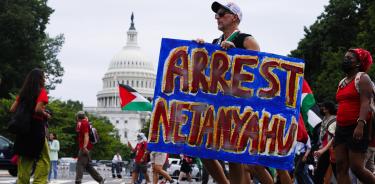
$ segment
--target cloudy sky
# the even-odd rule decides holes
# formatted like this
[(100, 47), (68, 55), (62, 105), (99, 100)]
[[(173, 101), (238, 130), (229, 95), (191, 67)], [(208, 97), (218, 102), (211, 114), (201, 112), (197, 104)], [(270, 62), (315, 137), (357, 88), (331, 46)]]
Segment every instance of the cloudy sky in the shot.
[[(55, 11), (50, 18), (50, 23), (46, 30), (52, 37), (62, 33), (65, 37), (65, 43), (59, 55), (59, 59), (65, 70), (62, 84), (58, 85), (56, 90), (49, 92), (52, 97), (64, 100), (71, 99), (83, 102), (85, 106), (96, 106), (96, 94), (102, 87), (102, 79), (112, 58), (126, 43), (126, 32), (130, 26), (130, 16), (133, 11), (135, 18), (135, 26), (138, 32), (138, 43), (147, 57), (157, 66), (161, 38), (164, 37), (189, 40), (197, 38), (203, 38), (209, 42), (220, 35), (214, 18), (214, 14), (210, 8), (213, 1), (199, 0), (104, 0), (50, 0), (49, 4)], [(299, 40), (304, 36), (303, 27), (311, 25), (324, 10), (324, 6), (328, 4), (328, 0), (264, 0), (260, 1), (248, 0), (233, 0), (241, 7), (243, 14), (243, 19), (240, 25), (240, 30), (253, 35), (260, 45), (262, 51), (283, 55), (287, 55), (292, 50), (296, 48)]]

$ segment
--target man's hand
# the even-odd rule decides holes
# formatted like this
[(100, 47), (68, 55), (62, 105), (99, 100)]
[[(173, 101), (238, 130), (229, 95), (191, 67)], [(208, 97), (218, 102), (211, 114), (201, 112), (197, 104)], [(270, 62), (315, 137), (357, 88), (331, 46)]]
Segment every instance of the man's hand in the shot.
[(356, 140), (358, 141), (362, 139), (363, 137), (363, 132), (364, 126), (363, 122), (358, 122), (358, 123), (353, 133), (353, 137), (355, 141)]
[(235, 48), (235, 46), (233, 42), (227, 41), (222, 41), (220, 46), (224, 49), (226, 49), (226, 50), (230, 48)]
[(83, 147), (82, 150), (82, 151), (84, 155), (88, 155), (89, 153), (89, 149), (88, 151), (87, 147)]
[(204, 44), (206, 42), (202, 39), (200, 38), (196, 38), (198, 39), (192, 40), (200, 44)]
[(319, 150), (314, 152), (314, 157), (319, 158), (323, 153), (323, 152), (320, 148)]

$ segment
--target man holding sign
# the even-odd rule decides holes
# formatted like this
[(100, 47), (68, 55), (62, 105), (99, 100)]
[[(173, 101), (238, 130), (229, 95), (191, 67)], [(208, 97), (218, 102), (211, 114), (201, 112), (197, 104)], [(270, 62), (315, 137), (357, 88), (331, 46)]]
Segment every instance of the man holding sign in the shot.
[[(149, 150), (167, 152), (177, 154), (181, 153), (192, 156), (204, 158), (210, 166), (209, 169), (218, 168), (216, 159), (230, 161), (231, 176), (230, 177), (231, 183), (241, 183), (245, 181), (241, 178), (245, 175), (242, 163), (269, 166), (281, 169), (291, 169), (293, 165), (293, 147), (295, 143), (300, 104), (302, 79), (303, 79), (303, 60), (253, 51), (260, 49), (253, 38), (238, 31), (238, 25), (242, 17), (239, 7), (231, 3), (225, 6), (214, 2), (211, 9), (217, 13), (216, 17), (219, 29), (225, 34), (215, 41), (216, 45), (208, 44), (198, 44), (190, 41), (167, 39), (162, 40), (154, 99), (154, 104), (149, 133)], [(216, 179), (222, 183), (228, 183), (224, 176), (223, 179)], [(215, 173), (222, 173), (219, 168)], [(242, 49), (226, 49), (234, 47)]]

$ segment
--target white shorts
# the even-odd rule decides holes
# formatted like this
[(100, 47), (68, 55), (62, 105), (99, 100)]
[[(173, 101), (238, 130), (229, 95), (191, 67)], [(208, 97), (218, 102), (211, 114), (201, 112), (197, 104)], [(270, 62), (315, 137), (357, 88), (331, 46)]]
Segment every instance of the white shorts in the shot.
[(150, 156), (151, 162), (152, 163), (156, 164), (154, 165), (159, 165), (163, 166), (166, 160), (167, 154), (168, 153), (158, 152), (151, 152)]

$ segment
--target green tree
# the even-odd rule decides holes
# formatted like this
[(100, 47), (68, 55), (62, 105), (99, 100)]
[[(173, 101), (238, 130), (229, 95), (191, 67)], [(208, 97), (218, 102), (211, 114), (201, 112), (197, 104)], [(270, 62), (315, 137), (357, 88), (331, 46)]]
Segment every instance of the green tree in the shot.
[[(354, 47), (362, 47), (375, 54), (375, 35), (373, 34), (375, 30), (375, 1), (367, 0), (330, 0), (329, 5), (325, 7), (324, 11), (317, 19), (314, 24), (309, 27), (304, 29), (305, 33), (304, 37), (299, 43), (297, 49), (291, 51), (291, 56), (301, 58), (305, 60), (305, 78), (309, 83), (313, 89), (315, 97), (320, 101), (327, 100), (334, 100), (338, 82), (345, 76), (340, 69), (343, 57), (347, 49)], [(371, 70), (369, 75), (374, 74), (374, 70)]]
[(45, 32), (46, 26), (49, 20), (49, 16), (53, 13), (53, 10), (47, 6), (47, 0), (2, 0), (0, 3), (0, 84), (0, 98), (5, 97), (10, 98), (9, 93), (13, 92), (14, 94), (20, 88), (25, 77), (28, 72), (35, 67), (39, 67), (44, 69), (48, 78), (48, 86), (46, 87), (53, 89), (56, 84), (61, 83), (61, 77), (63, 74), (63, 69), (56, 57), (64, 40), (62, 34), (54, 38), (50, 38)]

